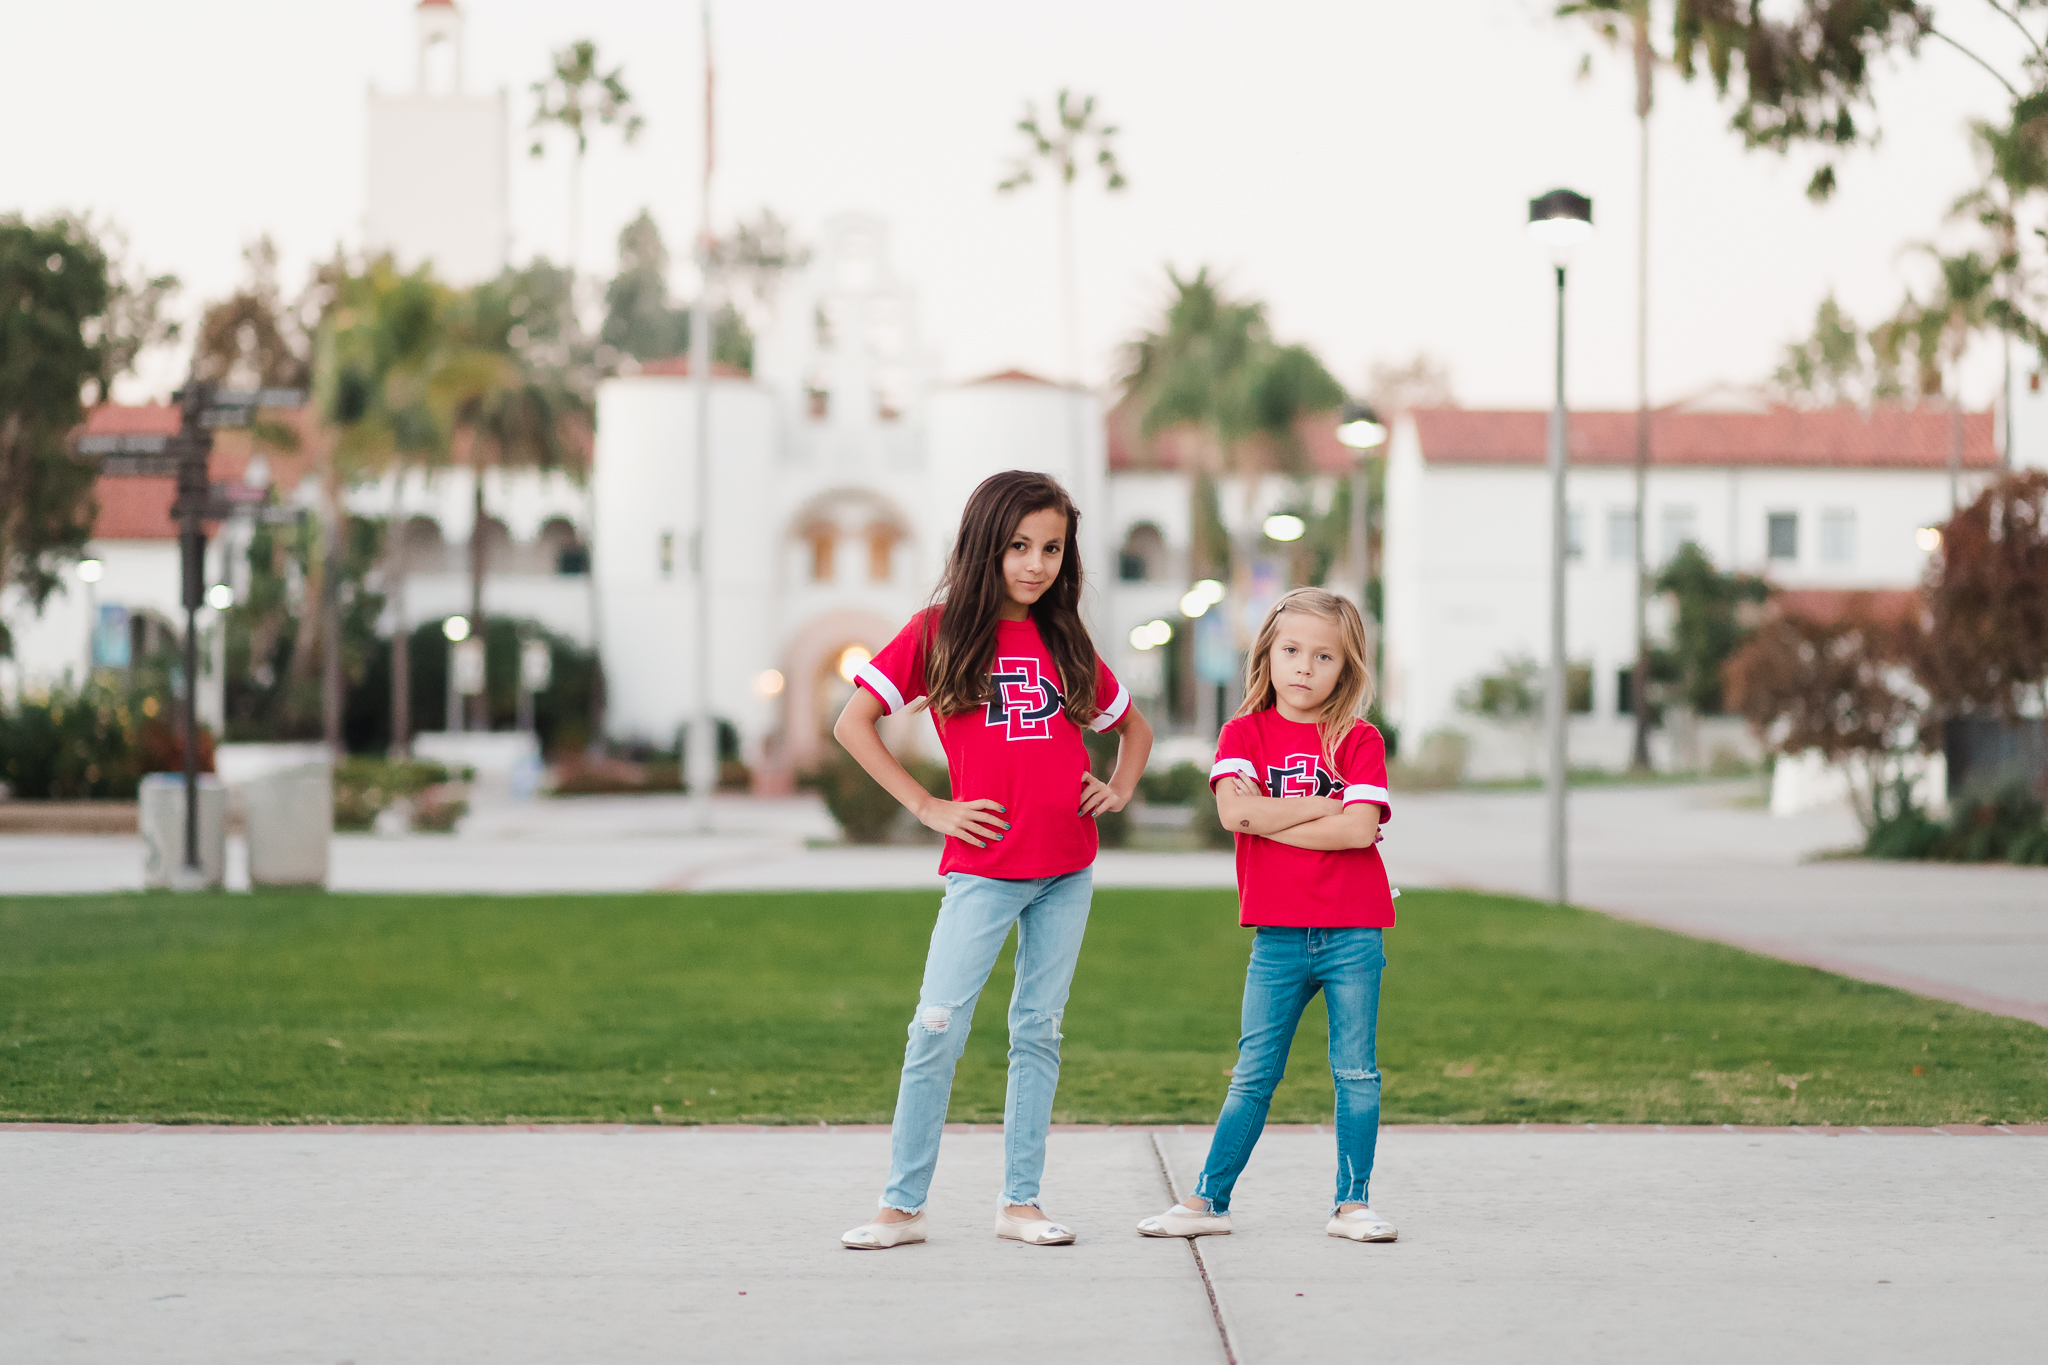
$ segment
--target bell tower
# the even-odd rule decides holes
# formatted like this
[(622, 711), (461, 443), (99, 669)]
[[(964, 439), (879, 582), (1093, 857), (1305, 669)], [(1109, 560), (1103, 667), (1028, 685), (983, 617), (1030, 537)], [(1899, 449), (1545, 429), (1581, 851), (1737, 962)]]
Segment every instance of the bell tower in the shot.
[(463, 13), (454, 0), (419, 0), (415, 6), (416, 54), (415, 86), (408, 94), (384, 95), (371, 90), (368, 101), (364, 244), (371, 252), (390, 251), (404, 269), (430, 263), (443, 281), (462, 286), (495, 276), (506, 264), (510, 236), (508, 107), (503, 90), (482, 95), (463, 93)]
[[(417, 54), (415, 93), (458, 95), (463, 91), (463, 19), (459, 6), (452, 0), (421, 0), (416, 8)], [(449, 77), (446, 90), (435, 91), (430, 87), (430, 72), (436, 64), (431, 59), (439, 55), (435, 50), (446, 43)]]

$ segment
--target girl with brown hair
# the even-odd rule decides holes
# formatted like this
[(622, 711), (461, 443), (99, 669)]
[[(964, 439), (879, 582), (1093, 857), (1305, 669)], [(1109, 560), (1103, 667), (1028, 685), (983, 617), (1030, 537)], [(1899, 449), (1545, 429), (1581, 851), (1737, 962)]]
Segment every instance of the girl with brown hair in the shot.
[[(1012, 470), (986, 479), (970, 496), (940, 585), (929, 605), (856, 675), (856, 691), (834, 728), (835, 737), (874, 779), (945, 840), (939, 870), (947, 882), (909, 1035), (892, 1130), (891, 1167), (877, 1217), (841, 1238), (850, 1249), (882, 1249), (926, 1240), (925, 1200), (936, 1163), (953, 1078), (977, 1000), (1013, 924), (1018, 932), (1004, 1125), (1005, 1175), (995, 1234), (1036, 1246), (1072, 1243), (1075, 1234), (1041, 1211), (1039, 1188), (1059, 1066), (1059, 1029), (1091, 902), (1097, 816), (1129, 801), (1151, 750), (1152, 731), (1093, 647), (1078, 611), (1084, 576), (1074, 540), (1081, 516), (1060, 484), (1043, 474)], [(948, 763), (953, 800), (929, 795), (882, 743), (876, 721), (920, 703), (929, 705)], [(1107, 783), (1090, 773), (1082, 728), (1119, 735), (1117, 764)]]

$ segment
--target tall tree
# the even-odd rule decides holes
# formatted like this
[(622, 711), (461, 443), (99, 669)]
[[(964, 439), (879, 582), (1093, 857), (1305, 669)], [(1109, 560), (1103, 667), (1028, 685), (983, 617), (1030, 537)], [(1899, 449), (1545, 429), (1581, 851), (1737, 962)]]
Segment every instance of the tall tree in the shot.
[(1028, 100), (1016, 127), (1026, 141), (1026, 151), (1014, 158), (1010, 172), (997, 186), (999, 193), (1011, 193), (1035, 183), (1041, 172), (1055, 177), (1058, 189), (1064, 378), (1070, 384), (1081, 385), (1078, 267), (1073, 218), (1073, 186), (1084, 165), (1091, 163), (1100, 171), (1105, 192), (1116, 193), (1128, 187), (1113, 146), (1118, 128), (1098, 121), (1095, 96), (1077, 96), (1065, 88), (1058, 91), (1050, 119), (1041, 119), (1036, 103)]
[[(315, 411), (334, 437), (320, 448), (318, 471), (323, 497), (320, 552), (309, 559), (307, 596), (317, 607), (323, 729), (332, 744), (340, 744), (343, 669), (341, 616), (342, 490), (358, 478), (388, 472), (400, 480), (408, 468), (443, 461), (448, 447), (448, 425), (433, 403), (432, 383), (445, 351), (449, 291), (425, 268), (402, 273), (388, 256), (353, 266), (339, 259), (320, 270), (321, 298), (313, 378)], [(393, 650), (393, 744), (402, 752), (410, 740), (408, 634), (403, 617), (404, 538), (396, 501), (385, 539), (385, 590), (396, 612)], [(302, 627), (292, 652), (289, 679), (308, 677), (316, 652)]]
[[(33, 222), (12, 214), (0, 217), (0, 594), (11, 588), (38, 613), (62, 580), (63, 566), (82, 557), (94, 520), (93, 466), (71, 457), (65, 443), (89, 406), (107, 401), (115, 380), (132, 370), (143, 351), (177, 340), (179, 326), (164, 313), (179, 284), (176, 276), (123, 268), (124, 239), (116, 229), (60, 214)], [(12, 635), (0, 618), (0, 657), (11, 653)]]
[(2013, 724), (2048, 712), (2048, 474), (2029, 469), (2000, 478), (1943, 525), (1939, 552), (1931, 559), (1921, 588), (1929, 626), (1927, 647), (1915, 667), (1932, 695), (1938, 716), (1985, 712)]
[[(608, 367), (614, 354), (646, 361), (689, 353), (693, 308), (672, 303), (668, 282), (669, 252), (651, 215), (645, 209), (619, 233), (619, 272), (605, 288), (605, 315), (597, 341), (610, 350), (599, 357)], [(714, 250), (714, 276), (722, 285), (744, 291), (750, 307), (760, 316), (771, 308), (780, 274), (808, 257), (787, 243), (786, 230), (770, 212), (761, 215), (782, 240), (764, 245), (759, 226), (742, 224), (733, 237), (720, 240)], [(713, 362), (752, 372), (755, 327), (734, 298), (719, 299), (713, 311)]]
[[(1251, 563), (1262, 531), (1255, 523), (1262, 479), (1268, 475), (1306, 473), (1306, 450), (1298, 430), (1303, 419), (1340, 408), (1346, 394), (1311, 351), (1297, 345), (1282, 345), (1273, 338), (1262, 303), (1226, 298), (1204, 267), (1187, 280), (1168, 269), (1174, 293), (1160, 326), (1131, 343), (1125, 384), (1127, 395), (1138, 407), (1142, 434), (1151, 439), (1176, 428), (1193, 437), (1189, 474), (1194, 534), (1190, 569), (1228, 566), (1238, 605), (1246, 601)], [(1215, 482), (1228, 474), (1240, 481), (1241, 505), (1234, 547), (1211, 542), (1203, 530), (1214, 523)]]
[(555, 51), (549, 76), (531, 85), (536, 104), (528, 126), (534, 134), (528, 153), (537, 160), (545, 155), (545, 134), (552, 129), (566, 132), (573, 139), (569, 207), (567, 257), (571, 274), (580, 269), (582, 173), (591, 135), (597, 129), (618, 127), (623, 143), (632, 144), (644, 126), (644, 120), (624, 83), (622, 66), (601, 73), (595, 43), (585, 38)]
[[(471, 628), (480, 638), (485, 627), (484, 588), (488, 570), (487, 473), (514, 467), (553, 469), (575, 464), (588, 446), (590, 404), (595, 378), (587, 341), (576, 321), (571, 273), (540, 261), (468, 291), (454, 301), (444, 346), (437, 358), (430, 383), (435, 405), (448, 415), (459, 458), (472, 469), (473, 528), (470, 538)], [(488, 711), (479, 699), (479, 724), (488, 725)]]
[[(108, 259), (82, 223), (60, 216), (33, 223), (12, 214), (0, 219), (0, 593), (13, 587), (37, 613), (61, 581), (62, 567), (82, 556), (94, 515), (92, 467), (70, 456), (65, 441), (83, 418), (82, 392), (101, 378), (107, 357), (87, 336), (90, 324), (104, 316), (111, 297)], [(0, 618), (0, 656), (12, 654), (12, 635)]]
[(1646, 703), (1651, 651), (1646, 613), (1652, 588), (1647, 546), (1647, 484), (1651, 439), (1648, 381), (1648, 331), (1650, 116), (1654, 106), (1655, 72), (1662, 59), (1651, 41), (1652, 0), (1571, 0), (1558, 6), (1559, 17), (1586, 17), (1612, 46), (1626, 45), (1632, 58), (1635, 90), (1634, 110), (1639, 130), (1636, 353), (1637, 407), (1634, 448), (1634, 499), (1636, 587), (1634, 621), (1636, 644), (1633, 691), (1636, 698), (1631, 768), (1642, 772), (1650, 768), (1649, 743), (1651, 709)]

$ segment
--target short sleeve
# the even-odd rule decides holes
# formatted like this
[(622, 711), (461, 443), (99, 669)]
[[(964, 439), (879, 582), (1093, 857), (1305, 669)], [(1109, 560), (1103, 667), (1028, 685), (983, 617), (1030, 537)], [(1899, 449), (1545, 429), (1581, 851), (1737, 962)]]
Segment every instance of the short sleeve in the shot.
[(1098, 654), (1097, 662), (1096, 701), (1104, 709), (1089, 726), (1095, 733), (1108, 731), (1121, 721), (1130, 708), (1131, 698), (1128, 688), (1122, 685)]
[(1258, 786), (1259, 780), (1250, 747), (1249, 718), (1241, 718), (1227, 723), (1220, 734), (1215, 758), (1208, 779), (1211, 786), (1226, 777), (1234, 776), (1243, 777)]
[(1339, 766), (1345, 784), (1341, 800), (1345, 806), (1361, 802), (1375, 803), (1382, 808), (1382, 821), (1390, 819), (1392, 814), (1388, 788), (1384, 738), (1374, 726), (1362, 721), (1356, 725), (1340, 747)]
[(924, 633), (926, 613), (920, 612), (877, 654), (855, 671), (855, 685), (865, 687), (882, 703), (886, 714), (897, 714), (926, 693)]

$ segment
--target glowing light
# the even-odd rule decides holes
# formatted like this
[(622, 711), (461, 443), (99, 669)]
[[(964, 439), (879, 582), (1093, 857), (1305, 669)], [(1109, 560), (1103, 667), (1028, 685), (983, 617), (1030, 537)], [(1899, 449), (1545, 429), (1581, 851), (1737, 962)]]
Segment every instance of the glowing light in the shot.
[(1302, 518), (1288, 514), (1275, 514), (1266, 518), (1263, 524), (1264, 534), (1270, 539), (1282, 542), (1291, 542), (1299, 539), (1306, 533), (1306, 523)]
[(459, 615), (453, 615), (443, 620), (442, 631), (445, 638), (452, 642), (459, 643), (469, 638), (471, 631), (470, 623), (466, 617)]
[(1173, 627), (1163, 619), (1157, 619), (1138, 626), (1130, 632), (1129, 639), (1133, 648), (1142, 652), (1165, 645), (1173, 638)]
[(1383, 443), (1386, 438), (1386, 429), (1382, 424), (1368, 419), (1360, 419), (1341, 424), (1336, 431), (1340, 442), (1350, 448), (1361, 450), (1371, 449)]
[(762, 671), (756, 675), (753, 681), (753, 689), (759, 696), (772, 697), (781, 694), (785, 685), (784, 675), (780, 671), (771, 668)]
[(1203, 579), (1194, 583), (1179, 601), (1180, 614), (1192, 619), (1202, 617), (1210, 607), (1223, 600), (1227, 590), (1219, 580)]
[(872, 657), (870, 651), (856, 644), (844, 650), (838, 658), (838, 674), (849, 683), (854, 681), (859, 670), (867, 664)]
[(206, 605), (217, 611), (225, 611), (234, 605), (235, 599), (234, 589), (227, 583), (216, 583), (208, 588), (205, 595)]
[(103, 563), (97, 559), (84, 559), (77, 564), (77, 572), (80, 579), (84, 582), (90, 584), (99, 582), (103, 575)]
[(1915, 531), (1915, 543), (1922, 552), (1931, 553), (1939, 549), (1942, 543), (1942, 532), (1938, 527), (1928, 526), (1919, 528)]

